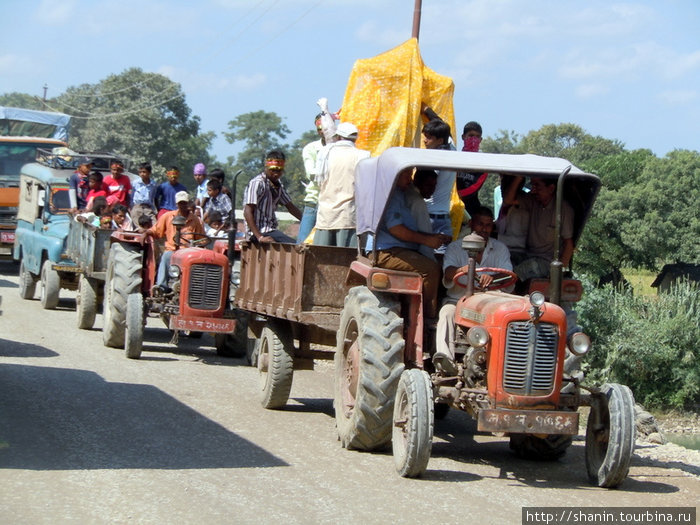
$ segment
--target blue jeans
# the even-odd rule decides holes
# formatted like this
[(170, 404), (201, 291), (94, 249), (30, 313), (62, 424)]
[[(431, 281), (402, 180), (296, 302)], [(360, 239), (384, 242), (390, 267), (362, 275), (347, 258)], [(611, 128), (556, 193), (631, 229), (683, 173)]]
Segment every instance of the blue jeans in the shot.
[(168, 273), (170, 264), (170, 260), (174, 251), (165, 251), (162, 255), (159, 263), (156, 280), (155, 284), (162, 287), (167, 288), (169, 277)]
[(299, 228), (297, 239), (297, 244), (303, 243), (309, 235), (315, 225), (317, 213), (317, 206), (305, 205)]

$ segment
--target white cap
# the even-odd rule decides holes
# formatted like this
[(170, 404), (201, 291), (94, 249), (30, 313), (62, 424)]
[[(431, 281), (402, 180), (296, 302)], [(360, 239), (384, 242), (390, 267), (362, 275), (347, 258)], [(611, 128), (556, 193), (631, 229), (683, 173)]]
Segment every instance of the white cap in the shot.
[(189, 195), (187, 191), (180, 191), (176, 193), (175, 197), (175, 201), (176, 203), (183, 202), (189, 202)]
[(343, 138), (349, 139), (353, 138), (357, 138), (358, 132), (359, 132), (357, 128), (354, 124), (347, 122), (341, 122), (337, 127), (335, 134)]

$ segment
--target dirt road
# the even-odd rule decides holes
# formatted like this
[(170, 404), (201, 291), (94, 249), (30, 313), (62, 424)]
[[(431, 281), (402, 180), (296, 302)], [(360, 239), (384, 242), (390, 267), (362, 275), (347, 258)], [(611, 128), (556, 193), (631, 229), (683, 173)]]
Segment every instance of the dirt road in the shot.
[(39, 302), (19, 299), (15, 264), (0, 263), (0, 516), (3, 523), (432, 523), (520, 523), (523, 506), (696, 506), (700, 495), (700, 479), (689, 474), (691, 467), (681, 462), (668, 463), (635, 456), (629, 477), (617, 491), (590, 487), (585, 475), (583, 439), (579, 437), (563, 459), (552, 464), (518, 460), (510, 453), (507, 439), (477, 434), (468, 417), (454, 411), (436, 425), (435, 444), (426, 475), (415, 481), (396, 476), (390, 452), (369, 454), (342, 450), (336, 438), (332, 405), (332, 371), (329, 363), (321, 363), (315, 371), (296, 372), (290, 403), (284, 410), (268, 411), (259, 407), (257, 371), (238, 360), (217, 358), (209, 335), (200, 340), (182, 338), (177, 348), (169, 343), (170, 336), (159, 321), (150, 318), (143, 357), (139, 361), (127, 360), (122, 351), (103, 347), (100, 329), (87, 331), (77, 330), (73, 294), (66, 292), (56, 311), (42, 311)]

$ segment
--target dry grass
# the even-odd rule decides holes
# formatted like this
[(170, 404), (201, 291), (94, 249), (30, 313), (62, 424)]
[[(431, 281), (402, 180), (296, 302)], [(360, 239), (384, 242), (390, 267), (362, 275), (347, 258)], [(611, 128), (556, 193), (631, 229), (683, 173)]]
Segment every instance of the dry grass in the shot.
[(641, 295), (656, 296), (657, 294), (656, 288), (652, 288), (651, 284), (656, 277), (657, 273), (649, 270), (643, 270), (626, 268), (622, 270), (622, 272), (626, 280), (630, 283), (633, 288), (635, 295)]

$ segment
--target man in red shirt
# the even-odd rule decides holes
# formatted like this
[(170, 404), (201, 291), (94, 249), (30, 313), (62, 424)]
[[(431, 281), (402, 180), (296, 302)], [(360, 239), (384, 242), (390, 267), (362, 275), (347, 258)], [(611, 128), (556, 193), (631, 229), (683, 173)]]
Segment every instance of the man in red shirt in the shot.
[(120, 203), (127, 207), (130, 207), (130, 199), (131, 183), (129, 177), (124, 172), (124, 166), (121, 160), (114, 159), (111, 164), (111, 174), (104, 178), (104, 184), (107, 188), (107, 200), (111, 207), (116, 203)]

